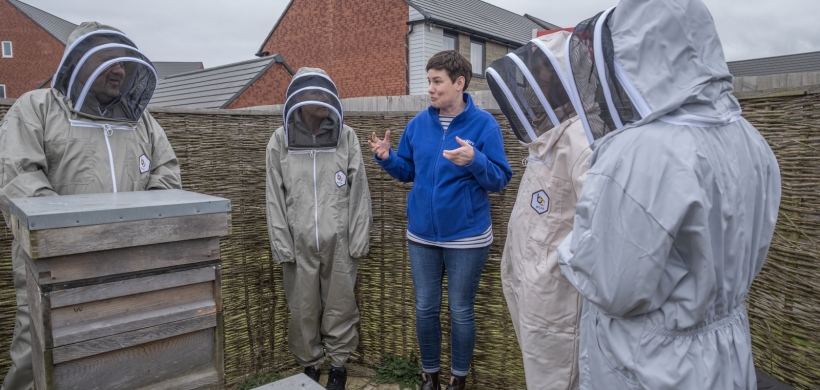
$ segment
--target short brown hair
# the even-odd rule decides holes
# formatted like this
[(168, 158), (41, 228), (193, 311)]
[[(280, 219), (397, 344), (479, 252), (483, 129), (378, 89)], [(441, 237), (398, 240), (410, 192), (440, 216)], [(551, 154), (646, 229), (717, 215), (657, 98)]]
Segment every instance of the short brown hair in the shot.
[(463, 76), (465, 81), (464, 90), (466, 91), (469, 85), (472, 75), (472, 64), (461, 54), (455, 50), (440, 51), (434, 55), (428, 60), (425, 71), (429, 71), (430, 69), (441, 70), (445, 70), (454, 84), (459, 76)]

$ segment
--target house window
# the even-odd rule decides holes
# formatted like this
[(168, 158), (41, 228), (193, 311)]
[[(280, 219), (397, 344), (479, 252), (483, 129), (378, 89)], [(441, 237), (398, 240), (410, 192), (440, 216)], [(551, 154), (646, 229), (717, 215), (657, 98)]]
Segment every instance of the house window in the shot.
[(12, 42), (10, 41), (2, 41), (2, 58), (11, 58), (12, 56)]
[(5, 85), (1, 84), (0, 85), (0, 98), (6, 99), (6, 89)]
[(470, 61), (472, 65), (472, 72), (474, 76), (483, 76), (484, 66), (484, 51), (485, 47), (483, 42), (471, 41), (470, 46), (471, 46), (470, 57)]
[(443, 36), (443, 50), (458, 50), (458, 42), (457, 37), (455, 34), (445, 33)]

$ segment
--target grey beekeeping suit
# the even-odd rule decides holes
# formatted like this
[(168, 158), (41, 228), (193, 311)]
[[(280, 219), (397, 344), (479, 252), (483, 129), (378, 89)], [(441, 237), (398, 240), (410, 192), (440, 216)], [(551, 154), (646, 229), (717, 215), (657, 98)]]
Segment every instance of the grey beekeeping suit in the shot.
[[(369, 235), (372, 219), (370, 196), (358, 139), (353, 129), (343, 124), (341, 105), (336, 87), (324, 71), (313, 68), (300, 68), (290, 83), (284, 110), (284, 126), (276, 130), (267, 145), (266, 170), (266, 208), (269, 233), (274, 260), (282, 264), (285, 294), (292, 315), (288, 335), (289, 347), (300, 366), (309, 367), (321, 364), (326, 354), (336, 366), (343, 365), (358, 345), (357, 325), (359, 318), (354, 292), (358, 261), (369, 252)], [(321, 111), (324, 116), (315, 135), (305, 123), (304, 109)]]
[(560, 390), (576, 388), (578, 384), (578, 357), (579, 321), (582, 297), (559, 271), (557, 247), (572, 229), (576, 202), (589, 166), (590, 142), (568, 96), (568, 86), (565, 74), (565, 48), (569, 32), (559, 31), (535, 39), (512, 53), (492, 63), (487, 71), (487, 79), (493, 94), (519, 140), (529, 148), (529, 155), (509, 224), (501, 265), (502, 286), (522, 354), (527, 386), (531, 390)]
[[(93, 22), (86, 22), (77, 27), (70, 36), (65, 53), (54, 78), (52, 88), (32, 91), (20, 96), (0, 122), (0, 208), (8, 225), (10, 198), (181, 188), (178, 162), (163, 130), (145, 109), (156, 85), (156, 76), (151, 64), (120, 30)], [(3, 390), (29, 389), (33, 384), (25, 267), (21, 249), (16, 240), (11, 245), (18, 310), (11, 349), (12, 366), (4, 381)], [(95, 94), (91, 84), (115, 73), (115, 80), (107, 80), (118, 96), (103, 106)]]
[(586, 299), (581, 320), (580, 381), (582, 389), (649, 389), (653, 390), (756, 389), (748, 319), (744, 303), (751, 285), (763, 265), (775, 226), (781, 193), (779, 168), (772, 151), (758, 131), (740, 116), (740, 106), (732, 94), (732, 82), (711, 15), (699, 0), (644, 1), (624, 0), (618, 6), (578, 25), (569, 41), (569, 67), (586, 129), (595, 139), (591, 164), (578, 204), (573, 231), (559, 248), (561, 271)]

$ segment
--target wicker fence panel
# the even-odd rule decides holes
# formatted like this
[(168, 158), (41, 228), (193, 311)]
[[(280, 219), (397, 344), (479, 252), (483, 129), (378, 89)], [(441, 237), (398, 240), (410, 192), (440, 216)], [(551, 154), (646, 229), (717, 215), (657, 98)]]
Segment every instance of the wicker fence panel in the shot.
[(765, 98), (743, 101), (744, 117), (756, 126), (768, 141), (778, 160), (782, 177), (782, 197), (776, 229), (766, 263), (753, 285), (747, 301), (749, 311), (756, 366), (777, 378), (798, 388), (820, 389), (820, 283), (820, 193), (820, 94), (802, 96)]
[[(184, 189), (232, 199), (232, 235), (222, 241), (226, 376), (229, 387), (258, 372), (287, 369), (296, 366), (286, 347), (288, 312), (281, 285), (281, 268), (272, 264), (264, 212), (264, 148), (274, 129), (281, 125), (281, 116), (205, 111), (196, 113), (163, 111), (153, 114), (166, 131), (181, 162)], [(820, 382), (820, 296), (816, 292), (820, 284), (820, 192), (816, 191), (820, 180), (820, 133), (820, 94), (794, 97), (762, 98), (742, 101), (745, 117), (760, 129), (777, 155), (783, 177), (783, 200), (774, 241), (766, 265), (755, 283), (748, 299), (756, 366), (799, 388), (813, 388)], [(366, 157), (366, 167), (373, 203), (373, 219), (370, 255), (360, 261), (357, 296), (362, 318), (359, 325), (361, 342), (352, 362), (376, 368), (385, 353), (404, 355), (417, 351), (413, 293), (404, 234), (406, 197), (411, 185), (396, 182)], [(504, 118), (497, 114), (504, 135), (508, 158), (515, 174), (507, 189), (491, 196), (495, 240), (480, 285), (476, 303), (477, 341), (471, 377), (473, 384), (487, 388), (525, 388), (520, 353), (500, 286), (500, 258), (506, 235), (507, 223), (524, 168), (521, 162), (527, 153), (512, 135)], [(0, 373), (6, 372), (11, 362), (7, 352), (13, 330), (15, 305), (10, 258), (11, 235), (3, 228), (0, 232)], [(410, 116), (348, 115), (345, 122), (356, 130), (367, 155), (366, 138), (374, 131), (381, 135), (391, 129), (397, 141)], [(441, 322), (445, 333), (442, 367), (449, 367), (449, 321), (445, 297)], [(0, 104), (0, 116), (9, 108)]]

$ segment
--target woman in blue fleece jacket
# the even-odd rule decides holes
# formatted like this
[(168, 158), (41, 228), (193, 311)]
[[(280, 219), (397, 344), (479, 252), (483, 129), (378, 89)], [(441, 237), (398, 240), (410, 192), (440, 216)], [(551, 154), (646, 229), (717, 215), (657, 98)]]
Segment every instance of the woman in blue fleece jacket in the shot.
[(471, 79), (472, 67), (467, 59), (456, 51), (446, 51), (435, 54), (427, 63), (427, 67), (431, 106), (410, 121), (403, 132), (397, 151), (391, 150), (389, 130), (381, 140), (374, 133), (368, 142), (379, 165), (400, 182), (414, 182), (408, 197), (407, 215), (408, 219), (407, 236), (416, 304), (416, 326), (423, 371), (423, 390), (440, 390), (438, 378), (441, 340), (441, 329), (439, 317), (442, 294), (442, 280), (446, 269), (451, 320), (452, 367), (448, 390), (464, 389), (475, 343), (474, 303), (480, 277), (493, 239), (488, 191), (501, 191), (512, 177), (512, 171), (507, 161), (499, 125), (491, 115), (475, 106), (469, 94), (465, 93)]

